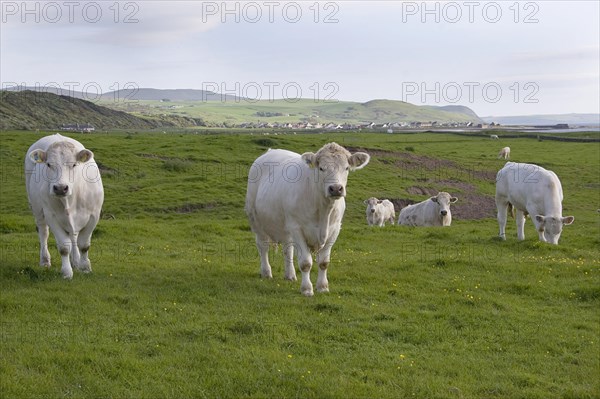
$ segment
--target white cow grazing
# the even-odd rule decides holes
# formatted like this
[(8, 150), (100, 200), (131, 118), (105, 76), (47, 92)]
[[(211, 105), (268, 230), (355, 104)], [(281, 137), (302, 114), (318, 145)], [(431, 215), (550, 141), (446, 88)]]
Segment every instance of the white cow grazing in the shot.
[(388, 221), (393, 224), (395, 220), (395, 211), (393, 203), (387, 199), (379, 200), (374, 197), (372, 197), (367, 200), (363, 201), (367, 206), (366, 212), (367, 222), (370, 227), (376, 225), (382, 227), (384, 226), (386, 221)]
[(510, 147), (505, 147), (501, 149), (498, 154), (498, 159), (509, 159), (510, 157)]
[(56, 134), (40, 139), (28, 149), (25, 160), (26, 186), (30, 207), (35, 217), (40, 243), (40, 265), (50, 267), (51, 259), (47, 243), (50, 229), (54, 235), (62, 260), (61, 271), (64, 278), (71, 279), (73, 275), (72, 265), (84, 272), (91, 272), (91, 265), (88, 255), (92, 233), (99, 219), (104, 197), (103, 187), (99, 170), (92, 153), (76, 140)]
[(559, 179), (555, 173), (533, 164), (507, 162), (503, 168), (498, 172), (496, 180), (496, 204), (498, 212), (499, 236), (505, 240), (505, 231), (508, 209), (512, 206), (516, 211), (517, 236), (519, 240), (524, 240), (524, 227), (526, 214), (533, 215), (532, 219), (537, 230), (541, 241), (557, 244), (562, 231), (563, 225), (570, 225), (574, 220), (573, 216), (562, 217), (562, 204), (563, 196), (562, 187)]
[(457, 201), (457, 197), (451, 197), (449, 193), (445, 192), (439, 192), (438, 195), (416, 204), (409, 205), (401, 210), (398, 221), (398, 225), (419, 226), (450, 226), (452, 219), (450, 208), (450, 204)]
[(300, 155), (286, 150), (270, 150), (255, 160), (250, 170), (248, 182), (245, 208), (251, 228), (256, 236), (256, 243), (261, 260), (261, 276), (267, 278), (272, 278), (272, 273), (268, 258), (269, 242), (283, 243), (283, 252), (285, 260), (285, 279), (296, 280), (293, 257), (295, 251), (302, 275), (301, 292), (307, 296), (313, 296), (313, 287), (310, 280), (310, 271), (313, 263), (311, 251), (316, 252), (316, 261), (319, 267), (317, 286), (318, 292), (328, 292), (327, 268), (330, 261), (330, 252), (338, 236), (345, 207), (346, 185), (349, 171), (363, 168), (370, 161), (370, 156), (362, 151), (352, 154), (334, 142), (323, 146), (316, 154), (309, 152)]
[(499, 136), (494, 134), (489, 136), (491, 137), (489, 138), (496, 140), (500, 139), (499, 138)]

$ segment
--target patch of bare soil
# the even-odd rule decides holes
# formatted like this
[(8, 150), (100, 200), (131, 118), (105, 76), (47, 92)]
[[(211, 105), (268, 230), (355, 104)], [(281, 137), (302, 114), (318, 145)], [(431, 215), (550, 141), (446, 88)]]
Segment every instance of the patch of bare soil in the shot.
[[(495, 201), (493, 196), (478, 193), (476, 186), (465, 181), (477, 179), (487, 181), (491, 184), (495, 183), (496, 172), (479, 170), (476, 165), (466, 167), (453, 161), (420, 155), (409, 152), (400, 152), (377, 149), (345, 147), (351, 152), (360, 151), (369, 153), (373, 159), (388, 165), (392, 164), (403, 171), (402, 175), (411, 176), (418, 181), (427, 182), (429, 186), (442, 186), (452, 195), (458, 197), (458, 201), (451, 206), (453, 219), (472, 220), (488, 218), (496, 217), (496, 210)], [(408, 194), (423, 196), (422, 201), (437, 194), (439, 191), (430, 187), (416, 186), (405, 188)], [(397, 213), (408, 205), (416, 202), (407, 198), (394, 198), (389, 200), (394, 204)], [(450, 188), (455, 188), (457, 192), (452, 192)]]
[(180, 206), (174, 207), (170, 207), (161, 209), (162, 212), (168, 213), (187, 214), (199, 211), (200, 210), (210, 210), (218, 206), (217, 203), (210, 202), (208, 203), (195, 203), (197, 204), (190, 203), (184, 204)]

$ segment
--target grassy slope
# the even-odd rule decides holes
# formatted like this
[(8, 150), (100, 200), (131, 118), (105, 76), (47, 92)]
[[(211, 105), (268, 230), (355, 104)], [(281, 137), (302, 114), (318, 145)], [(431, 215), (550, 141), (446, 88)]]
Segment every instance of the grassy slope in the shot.
[[(200, 117), (208, 123), (219, 123), (224, 122), (237, 123), (262, 121), (267, 122), (296, 122), (306, 119), (316, 122), (354, 123), (371, 122), (381, 123), (403, 121), (455, 121), (459, 122), (468, 121), (478, 121), (477, 116), (458, 112), (448, 112), (431, 107), (419, 106), (399, 101), (383, 100), (376, 100), (365, 103), (338, 101), (316, 101), (309, 99), (302, 99), (296, 102), (289, 100), (266, 100), (254, 102), (246, 100), (221, 102), (217, 101), (204, 102), (200, 101), (175, 101), (162, 103), (158, 101), (145, 101), (141, 100), (134, 102), (129, 101), (117, 102), (102, 99), (99, 104), (129, 112), (156, 114), (169, 113), (191, 117)], [(276, 117), (258, 117), (256, 112), (278, 112), (284, 115)], [(173, 109), (160, 108), (174, 106), (180, 107)], [(317, 114), (318, 118), (312, 117)]]
[(194, 126), (199, 122), (188, 118), (176, 117), (142, 118), (126, 113), (98, 105), (97, 103), (66, 96), (60, 96), (55, 94), (29, 91), (18, 92), (0, 91), (0, 129), (21, 129), (25, 130), (44, 129), (57, 129), (64, 124), (85, 124), (89, 123), (99, 130), (147, 129), (180, 126)]
[[(598, 199), (599, 145), (506, 139), (515, 160), (537, 162), (552, 169), (563, 179), (565, 214), (576, 215), (575, 225), (566, 227), (558, 247), (538, 243), (530, 220), (526, 226), (526, 241), (517, 243), (514, 223), (507, 228), (507, 242), (496, 241), (497, 224), (493, 216), (479, 221), (455, 220), (449, 229), (366, 228), (362, 200), (370, 196), (417, 198), (404, 190), (413, 185), (443, 186), (438, 177), (452, 175), (453, 170), (402, 170), (375, 157), (366, 168), (351, 175), (343, 230), (334, 249), (329, 277), (331, 294), (305, 298), (299, 294), (299, 283), (284, 281), (281, 252), (272, 252), (275, 279), (267, 281), (258, 278), (258, 258), (243, 210), (248, 165), (269, 145), (305, 152), (333, 140), (348, 146), (402, 151), (412, 146), (414, 153), (458, 162), (466, 168), (494, 172), (504, 163), (495, 159), (498, 144), (485, 139), (436, 134), (400, 135), (356, 134), (272, 136), (267, 139), (246, 135), (131, 135), (119, 134), (78, 136), (105, 167), (105, 216), (94, 235), (91, 252), (94, 274), (76, 273), (72, 282), (62, 281), (58, 270), (59, 256), (53, 247), (54, 267), (50, 270), (39, 269), (36, 229), (27, 206), (21, 171), (22, 155), (39, 134), (5, 132), (0, 135), (0, 250), (0, 391), (3, 397), (286, 397), (546, 398), (551, 397), (594, 398), (599, 396), (600, 284)], [(494, 183), (468, 173), (450, 177), (477, 187), (479, 193), (493, 195)]]

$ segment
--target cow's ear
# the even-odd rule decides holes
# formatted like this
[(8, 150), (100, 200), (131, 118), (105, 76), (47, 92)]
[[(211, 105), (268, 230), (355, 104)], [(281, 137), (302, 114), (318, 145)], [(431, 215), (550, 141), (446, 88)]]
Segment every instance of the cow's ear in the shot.
[(370, 155), (366, 153), (362, 152), (356, 152), (350, 156), (349, 161), (350, 169), (352, 170), (356, 170), (361, 169), (369, 163), (370, 159)]
[(563, 217), (562, 220), (563, 224), (568, 225), (572, 224), (574, 220), (574, 216), (566, 216), (568, 217)]
[(36, 149), (29, 154), (29, 158), (35, 163), (42, 163), (46, 161), (46, 152), (40, 149)]
[(542, 215), (536, 215), (535, 218), (537, 222), (543, 224), (545, 220), (545, 217)]
[(437, 197), (430, 197), (430, 198), (433, 202), (438, 203), (438, 201)]
[(83, 150), (82, 150), (78, 153), (76, 158), (78, 162), (80, 162), (84, 163), (88, 161), (93, 158), (93, 153), (89, 150), (85, 149)]
[(457, 202), (458, 198), (456, 197), (451, 197), (450, 199), (450, 203), (454, 203)]
[(380, 204), (384, 201), (382, 200), (378, 200), (377, 203)]
[(316, 166), (316, 156), (314, 153), (310, 152), (306, 152), (301, 155), (301, 159), (311, 168), (317, 167)]
[(365, 205), (368, 204), (368, 200), (364, 200), (363, 202)]

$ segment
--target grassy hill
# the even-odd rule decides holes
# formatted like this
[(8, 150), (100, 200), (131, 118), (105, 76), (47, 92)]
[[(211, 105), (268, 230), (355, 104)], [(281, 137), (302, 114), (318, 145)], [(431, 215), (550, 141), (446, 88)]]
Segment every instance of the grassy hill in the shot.
[(13, 92), (9, 91), (0, 91), (0, 130), (15, 129), (29, 130), (38, 129), (56, 129), (65, 124), (91, 124), (97, 129), (105, 130), (122, 129), (149, 129), (169, 127), (182, 127), (202, 124), (201, 120), (178, 115), (154, 116), (150, 118), (143, 118), (120, 111), (101, 106), (89, 101), (56, 94), (30, 91)]
[(268, 122), (291, 123), (301, 122), (347, 124), (410, 122), (464, 123), (469, 122), (480, 123), (481, 119), (467, 106), (419, 106), (402, 101), (388, 100), (374, 100), (363, 103), (343, 101), (316, 101), (312, 99), (285, 99), (256, 101), (249, 99), (199, 90), (167, 90), (151, 89), (123, 90), (107, 93), (95, 102), (86, 101), (83, 93), (53, 88), (48, 88), (48, 92), (15, 89), (0, 92), (0, 129), (24, 129), (57, 128), (62, 124), (79, 123), (91, 123), (98, 129), (148, 129), (164, 127), (189, 127), (201, 125), (230, 127), (244, 123)]
[(479, 117), (467, 107), (443, 107), (419, 106), (401, 101), (389, 100), (374, 100), (364, 103), (341, 101), (333, 102), (315, 101), (311, 99), (303, 99), (293, 102), (286, 99), (257, 101), (253, 102), (242, 99), (238, 101), (175, 101), (163, 102), (151, 100), (125, 101), (104, 100), (99, 103), (108, 107), (140, 115), (161, 115), (166, 113), (195, 118), (202, 118), (208, 125), (237, 124), (248, 122), (282, 122), (291, 123), (305, 121), (327, 123), (349, 123), (356, 124), (370, 122), (380, 123), (395, 122), (431, 121), (444, 122), (480, 122)]

